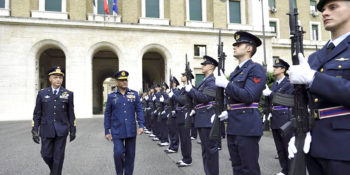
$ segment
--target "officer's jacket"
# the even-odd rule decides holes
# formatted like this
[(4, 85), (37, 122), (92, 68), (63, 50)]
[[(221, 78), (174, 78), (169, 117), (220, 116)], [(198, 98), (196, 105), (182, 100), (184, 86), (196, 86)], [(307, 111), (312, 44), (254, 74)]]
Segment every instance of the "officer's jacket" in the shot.
[[(202, 92), (206, 89), (213, 91), (217, 90), (216, 89), (215, 82), (215, 78), (213, 74), (211, 74), (202, 81), (199, 84), (197, 88), (192, 88), (189, 92), (188, 94), (192, 97), (195, 103), (194, 102), (195, 108), (196, 113), (195, 122), (194, 121), (195, 125), (196, 128), (201, 127), (211, 127), (212, 125), (211, 120), (210, 122), (211, 117), (215, 112), (214, 106), (210, 108), (211, 104), (210, 103), (214, 102), (215, 98), (207, 95)], [(198, 107), (200, 106), (207, 106), (205, 107)]]
[(50, 87), (39, 91), (37, 96), (32, 125), (36, 129), (40, 127), (40, 137), (54, 138), (55, 135), (60, 136), (67, 136), (69, 131), (74, 132), (76, 129), (76, 124), (74, 111), (73, 96), (73, 92), (67, 90), (61, 87), (57, 95), (53, 95), (52, 88)]
[(176, 113), (175, 115), (176, 119), (176, 123), (179, 124), (184, 124), (185, 122), (185, 113), (188, 111), (185, 108), (186, 103), (188, 103), (185, 101), (189, 99), (185, 97), (188, 95), (183, 86), (180, 90), (176, 88), (172, 90), (174, 94), (173, 97), (172, 97), (176, 103)]
[[(253, 62), (252, 60), (248, 60), (242, 67), (237, 69), (230, 74), (228, 86), (225, 88), (226, 98), (227, 96), (226, 102), (229, 107), (232, 104), (242, 104), (248, 106), (259, 102), (261, 95), (266, 83), (266, 74), (262, 66), (258, 64)], [(263, 133), (262, 129), (262, 125), (261, 114), (257, 108), (243, 108), (245, 107), (232, 110), (228, 108), (228, 119), (227, 134), (230, 135), (255, 136), (261, 136)]]
[[(289, 120), (289, 115), (290, 117), (291, 112), (287, 107), (281, 106), (274, 106), (272, 110), (271, 127), (271, 129), (278, 129)], [(292, 94), (294, 89), (288, 78), (289, 77), (284, 77), (284, 78), (279, 85), (276, 81), (275, 81), (271, 87), (271, 90), (272, 92), (268, 98), (270, 98), (270, 103), (272, 100), (273, 94), (277, 92), (283, 94)]]
[[(344, 106), (348, 111), (350, 108), (350, 36), (345, 39), (327, 55), (326, 52), (327, 43), (324, 48), (316, 52), (309, 57), (309, 63), (311, 68), (317, 71), (314, 77), (314, 79), (310, 87), (310, 91), (312, 95), (311, 100), (313, 103), (312, 107), (316, 109), (321, 109), (338, 106)], [(312, 139), (310, 152), (312, 156), (328, 159), (343, 160), (350, 161), (350, 115), (340, 115), (336, 117), (328, 118), (315, 121), (312, 130)], [(312, 114), (317, 117), (317, 110)], [(341, 111), (333, 111), (331, 113), (336, 113)]]
[(104, 122), (105, 134), (109, 134), (111, 129), (112, 137), (121, 138), (125, 138), (136, 137), (136, 123), (135, 112), (137, 115), (137, 121), (140, 128), (144, 128), (144, 119), (141, 102), (137, 92), (133, 90), (127, 89), (125, 94), (123, 96), (120, 92), (118, 87), (115, 92), (109, 94), (107, 100), (106, 107), (104, 115)]

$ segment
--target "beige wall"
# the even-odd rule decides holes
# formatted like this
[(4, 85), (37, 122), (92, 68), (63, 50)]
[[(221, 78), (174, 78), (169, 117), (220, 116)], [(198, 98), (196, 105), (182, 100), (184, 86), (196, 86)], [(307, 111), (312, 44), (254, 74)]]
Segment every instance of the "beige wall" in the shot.
[(31, 0), (31, 5), (30, 9), (33, 10), (39, 10), (39, 0)]
[(228, 4), (224, 1), (218, 0), (212, 0), (214, 5), (213, 12), (213, 16), (214, 28), (226, 28), (227, 26), (227, 9), (226, 4)]
[(12, 16), (17, 17), (30, 17), (30, 11), (31, 5), (31, 1), (25, 0), (27, 1), (19, 0), (11, 0), (10, 2), (11, 14)]
[[(320, 22), (321, 26), (319, 27), (321, 28), (322, 40), (326, 41), (327, 40), (329, 39), (329, 32), (325, 31), (324, 28), (322, 20), (322, 15), (320, 11), (318, 16), (314, 17), (310, 14), (310, 1), (301, 0), (297, 0), (297, 6), (299, 11), (299, 15), (298, 17), (306, 33), (304, 36), (305, 41), (306, 40), (310, 40), (310, 21), (315, 22)], [(276, 4), (277, 12), (275, 13), (268, 13), (270, 14), (270, 18), (278, 18), (280, 22), (280, 38), (285, 39), (289, 39), (289, 16), (285, 14), (289, 12), (289, 3), (285, 3), (288, 1), (284, 1), (276, 0)]]
[(138, 20), (141, 15), (141, 0), (128, 0), (126, 1), (122, 1), (121, 4), (121, 8), (124, 9), (121, 14), (122, 18), (122, 22), (125, 23), (138, 23)]
[[(87, 12), (87, 1), (75, 0), (71, 0), (67, 1), (67, 10), (69, 13), (70, 19), (75, 20), (86, 20)], [(88, 2), (91, 4), (92, 4), (91, 0)]]
[(169, 17), (171, 25), (176, 26), (184, 26), (184, 25), (186, 18), (186, 4), (185, 0), (179, 0), (173, 1), (175, 0), (170, 0), (170, 6), (169, 11), (170, 9), (169, 15), (170, 13)]

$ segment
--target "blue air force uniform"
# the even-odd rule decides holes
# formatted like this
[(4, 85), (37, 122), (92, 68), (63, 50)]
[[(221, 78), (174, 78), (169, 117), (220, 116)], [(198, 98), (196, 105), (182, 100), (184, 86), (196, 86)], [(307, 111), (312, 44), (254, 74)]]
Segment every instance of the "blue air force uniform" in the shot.
[[(328, 42), (322, 49), (312, 54), (309, 58), (309, 62), (311, 69), (316, 70), (313, 82), (310, 85), (311, 100), (313, 111), (313, 115), (315, 119), (314, 125), (311, 131), (312, 139), (308, 163), (308, 168), (310, 175), (327, 173), (328, 171), (333, 173), (331, 174), (343, 174), (346, 172), (350, 172), (350, 140), (350, 32), (332, 41)], [(335, 47), (331, 47), (333, 43)], [(322, 170), (326, 168), (328, 170)]]
[[(168, 150), (164, 150), (168, 153), (170, 153), (169, 150), (175, 151), (176, 152), (178, 151), (179, 143), (179, 134), (177, 130), (176, 115), (176, 103), (174, 99), (172, 97), (168, 96), (168, 100), (166, 102), (166, 109), (168, 117), (167, 122), (168, 126), (170, 143), (169, 146)], [(174, 77), (172, 77), (172, 82), (176, 83), (176, 86), (180, 85), (179, 84), (178, 80)], [(172, 88), (172, 91), (179, 91), (176, 89), (178, 89), (177, 86), (176, 88)], [(175, 114), (173, 115), (172, 116), (172, 111), (175, 111)], [(172, 93), (175, 94), (174, 92)], [(171, 84), (170, 86), (172, 86)]]
[[(283, 137), (280, 128), (282, 126), (287, 122), (289, 121), (289, 117), (291, 113), (291, 110), (284, 106), (278, 106), (274, 105), (272, 110), (271, 125), (272, 132), (275, 144), (277, 151), (280, 164), (282, 168), (282, 173), (287, 174), (288, 174), (288, 166), (289, 162), (288, 155), (288, 143), (291, 137), (292, 137), (292, 133), (289, 133)], [(265, 98), (270, 98), (269, 102), (270, 101), (272, 101), (273, 95), (277, 92), (283, 94), (292, 94), (294, 89), (288, 78), (289, 77), (284, 76), (284, 77), (277, 81), (277, 80), (272, 84), (271, 89), (272, 93), (268, 96)], [(288, 70), (289, 66), (289, 64), (282, 59), (278, 58), (274, 59), (274, 63), (273, 67), (280, 67), (285, 68), (286, 72)]]
[[(258, 109), (258, 103), (266, 83), (266, 75), (265, 71), (261, 65), (253, 62), (250, 58), (240, 64), (230, 75), (228, 84), (225, 90), (228, 115), (227, 136), (228, 147), (232, 163), (233, 171), (235, 175), (245, 174), (256, 175), (260, 175), (260, 168), (258, 163), (259, 151), (259, 141), (263, 133), (261, 115)], [(240, 31), (233, 34), (237, 42), (232, 45), (236, 45), (242, 43), (246, 43), (256, 47), (261, 46), (261, 41), (255, 36), (249, 33)]]
[[(119, 175), (129, 175), (133, 174), (135, 154), (136, 141), (137, 127), (136, 120), (140, 129), (144, 127), (144, 119), (142, 107), (139, 96), (137, 92), (128, 88), (127, 87), (126, 91), (123, 95), (117, 87), (116, 91), (108, 95), (104, 117), (104, 121), (105, 135), (110, 134), (112, 135), (114, 146), (114, 158), (116, 173)], [(127, 79), (129, 73), (125, 71), (120, 71), (115, 74), (116, 79), (119, 80)], [(137, 120), (135, 116), (135, 112), (137, 115)]]
[(184, 87), (180, 89), (180, 90), (176, 88), (172, 90), (174, 94), (172, 98), (176, 103), (176, 111), (175, 115), (176, 119), (177, 129), (179, 135), (181, 148), (182, 158), (183, 156), (182, 161), (187, 164), (191, 164), (192, 162), (192, 158), (191, 153), (192, 149), (192, 145), (190, 137), (190, 129), (186, 127), (185, 126), (185, 115), (188, 110), (186, 108), (186, 100), (191, 97), (187, 97), (188, 95)]
[[(209, 140), (209, 135), (212, 125), (211, 120), (211, 116), (215, 114), (215, 109), (212, 107), (216, 99), (207, 95), (202, 92), (206, 89), (215, 92), (216, 88), (215, 83), (215, 78), (213, 74), (211, 74), (204, 78), (199, 84), (197, 88), (192, 88), (188, 93), (194, 100), (196, 116), (195, 117), (195, 127), (198, 128), (198, 132), (201, 140), (202, 153), (203, 163), (205, 174), (210, 175), (219, 175), (218, 144), (218, 140)], [(201, 65), (211, 64), (216, 67), (218, 64), (216, 60), (208, 56), (204, 56), (205, 60)]]
[[(32, 124), (32, 128), (33, 138), (35, 142), (39, 144), (39, 134), (41, 138), (41, 153), (42, 157), (47, 165), (49, 166), (51, 175), (59, 175), (62, 173), (62, 169), (64, 160), (66, 141), (67, 136), (70, 132), (70, 141), (75, 139), (76, 128), (76, 124), (74, 111), (73, 96), (73, 92), (69, 91), (63, 87), (59, 87), (56, 91), (53, 87), (49, 87), (39, 91), (37, 97), (34, 112)], [(64, 73), (61, 67), (55, 66), (49, 71), (49, 75), (57, 75), (64, 76)]]

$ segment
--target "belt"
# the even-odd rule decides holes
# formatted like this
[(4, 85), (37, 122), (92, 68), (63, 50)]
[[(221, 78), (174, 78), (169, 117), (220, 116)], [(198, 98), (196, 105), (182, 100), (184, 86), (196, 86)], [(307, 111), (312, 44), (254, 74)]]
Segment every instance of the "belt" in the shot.
[(273, 110), (288, 110), (288, 107), (282, 106), (273, 106)]
[(199, 104), (195, 106), (195, 110), (196, 108), (197, 110), (202, 108), (209, 107), (215, 104), (215, 101), (212, 101), (206, 104)]
[(314, 118), (319, 119), (323, 119), (337, 117), (346, 115), (350, 115), (350, 108), (347, 108), (343, 106), (336, 106), (334, 107), (324, 108), (315, 110), (314, 114)]
[(176, 110), (180, 111), (184, 109), (186, 107), (177, 107)]
[(241, 109), (254, 108), (252, 109), (256, 108), (257, 110), (258, 106), (258, 103), (254, 103), (247, 105), (243, 103), (238, 103), (240, 104), (227, 104), (227, 110), (234, 110)]

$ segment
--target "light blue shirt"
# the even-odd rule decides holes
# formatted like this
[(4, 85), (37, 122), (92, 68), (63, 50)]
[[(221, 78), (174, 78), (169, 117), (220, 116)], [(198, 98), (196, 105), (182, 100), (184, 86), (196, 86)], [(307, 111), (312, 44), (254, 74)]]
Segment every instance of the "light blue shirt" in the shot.
[[(53, 94), (54, 92), (54, 90), (58, 91), (56, 93), (58, 93), (60, 89), (60, 87), (57, 89), (54, 89), (51, 85), (52, 91)], [(56, 94), (56, 95), (57, 95), (58, 94)]]
[(285, 76), (284, 76), (279, 80), (276, 82), (279, 84), (284, 80)]
[(239, 68), (240, 68), (249, 60), (251, 59), (248, 59), (243, 62), (239, 64)]
[(333, 43), (335, 46), (336, 47), (345, 39), (350, 35), (350, 32), (347, 33), (342, 35), (334, 40), (330, 40), (328, 44), (329, 45), (331, 43)]

